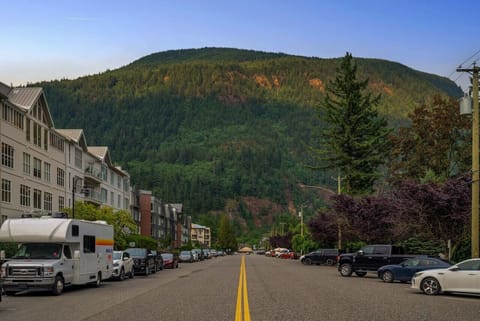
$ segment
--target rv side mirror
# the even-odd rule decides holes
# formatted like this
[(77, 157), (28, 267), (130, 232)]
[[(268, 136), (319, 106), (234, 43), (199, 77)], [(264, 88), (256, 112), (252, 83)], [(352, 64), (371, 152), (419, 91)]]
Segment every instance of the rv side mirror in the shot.
[(80, 259), (80, 251), (79, 250), (75, 250), (74, 253), (74, 259)]
[(363, 256), (364, 254), (363, 250), (360, 250), (357, 252), (359, 256)]

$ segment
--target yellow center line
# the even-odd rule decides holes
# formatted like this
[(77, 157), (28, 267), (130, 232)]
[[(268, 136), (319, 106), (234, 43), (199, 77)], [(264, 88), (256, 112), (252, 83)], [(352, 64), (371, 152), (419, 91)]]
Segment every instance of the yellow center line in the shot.
[[(237, 295), (236, 310), (235, 317), (235, 321), (250, 321), (250, 316), (248, 300), (248, 296), (246, 276), (245, 259), (244, 255), (242, 257), (240, 269), (240, 273), (238, 286)], [(243, 299), (243, 315), (242, 312), (242, 297)]]

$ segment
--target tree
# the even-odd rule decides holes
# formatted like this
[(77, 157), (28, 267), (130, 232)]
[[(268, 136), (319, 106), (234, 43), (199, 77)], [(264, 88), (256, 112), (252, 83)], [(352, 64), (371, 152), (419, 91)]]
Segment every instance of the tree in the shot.
[(416, 108), (409, 116), (411, 120), (411, 126), (400, 127), (397, 134), (391, 136), (393, 148), (391, 153), (389, 167), (391, 175), (394, 179), (405, 178), (412, 178), (418, 180), (426, 179), (430, 181), (436, 180), (444, 181), (453, 176), (469, 169), (471, 165), (470, 131), (471, 123), (470, 117), (460, 116), (457, 99), (449, 98), (443, 98), (439, 96), (434, 96), (432, 101)]
[(237, 240), (236, 242), (235, 234), (231, 226), (231, 222), (230, 221), (226, 215), (222, 215), (220, 222), (219, 230), (218, 235), (217, 246), (222, 249), (227, 249), (236, 250), (237, 248)]
[(365, 93), (368, 83), (368, 79), (363, 81), (357, 80), (357, 65), (353, 63), (351, 54), (347, 53), (342, 60), (341, 65), (337, 70), (336, 78), (327, 84), (325, 97), (320, 109), (320, 118), (326, 119), (327, 125), (322, 132), (322, 148), (315, 150), (320, 159), (326, 162), (326, 165), (320, 167), (338, 170), (345, 179), (345, 192), (352, 195), (370, 193), (376, 180), (380, 175), (377, 171), (378, 167), (384, 163), (384, 159), (388, 155), (390, 147), (388, 137), (391, 131), (387, 126), (386, 118), (380, 117), (375, 108), (380, 100), (380, 95), (373, 97), (371, 93)]

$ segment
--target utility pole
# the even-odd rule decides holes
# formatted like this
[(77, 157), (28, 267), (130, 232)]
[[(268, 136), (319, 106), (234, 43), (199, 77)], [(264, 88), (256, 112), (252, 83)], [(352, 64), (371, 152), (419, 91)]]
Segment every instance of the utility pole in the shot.
[(471, 252), (472, 258), (476, 258), (480, 257), (479, 248), (479, 193), (480, 189), (479, 156), (479, 144), (480, 140), (479, 135), (479, 90), (478, 81), (480, 68), (475, 65), (475, 62), (472, 69), (457, 68), (457, 72), (467, 72), (473, 74), (472, 90), (473, 94), (472, 125), (472, 202), (471, 235)]
[[(338, 217), (337, 220), (337, 237), (338, 243), (337, 245), (339, 250), (342, 249), (342, 235), (340, 219)], [(340, 174), (339, 173), (336, 180), (334, 177), (331, 178), (337, 181), (337, 195), (340, 195), (341, 193), (341, 184), (342, 178)]]

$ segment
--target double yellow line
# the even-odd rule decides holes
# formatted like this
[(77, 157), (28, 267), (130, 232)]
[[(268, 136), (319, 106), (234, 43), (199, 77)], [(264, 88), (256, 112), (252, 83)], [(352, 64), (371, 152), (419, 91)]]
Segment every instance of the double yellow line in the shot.
[[(245, 256), (242, 256), (241, 264), (240, 269), (240, 274), (238, 286), (237, 297), (236, 310), (235, 317), (235, 321), (250, 321), (250, 316), (248, 300), (248, 296), (246, 276), (245, 261)], [(242, 298), (243, 300), (243, 315), (242, 312)]]

